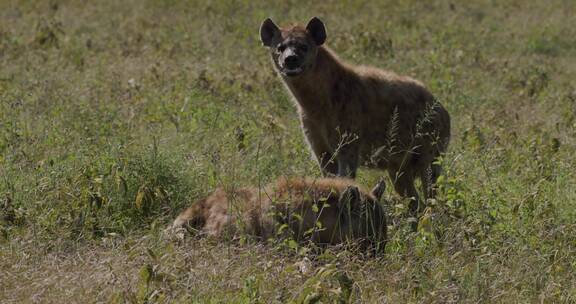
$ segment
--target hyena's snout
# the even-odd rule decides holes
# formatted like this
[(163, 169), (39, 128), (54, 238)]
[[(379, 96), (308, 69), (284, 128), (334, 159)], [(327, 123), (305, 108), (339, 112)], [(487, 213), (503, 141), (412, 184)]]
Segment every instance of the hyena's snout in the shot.
[(300, 57), (296, 54), (288, 54), (284, 59), (284, 66), (288, 69), (296, 69), (300, 67), (302, 63), (302, 61)]
[(296, 52), (294, 52), (288, 49), (282, 55), (280, 59), (280, 65), (284, 72), (288, 75), (293, 74), (297, 74), (302, 72), (303, 61), (303, 57)]

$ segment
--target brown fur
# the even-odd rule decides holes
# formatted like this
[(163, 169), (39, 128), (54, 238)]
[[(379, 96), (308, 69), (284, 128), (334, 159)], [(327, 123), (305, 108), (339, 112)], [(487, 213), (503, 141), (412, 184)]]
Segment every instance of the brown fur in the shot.
[[(285, 228), (295, 239), (300, 241), (308, 239), (318, 244), (336, 244), (352, 240), (358, 241), (365, 247), (383, 249), (386, 236), (386, 222), (384, 213), (376, 198), (372, 194), (362, 190), (350, 180), (333, 178), (312, 179), (304, 178), (281, 178), (263, 189), (251, 188), (242, 188), (229, 191), (220, 188), (207, 197), (196, 202), (177, 217), (172, 228), (189, 227), (207, 235), (219, 237), (227, 235), (233, 237), (242, 232), (264, 240), (276, 236), (280, 227), (285, 224)], [(382, 184), (372, 191), (380, 195), (384, 189)]]
[[(424, 86), (417, 80), (372, 67), (350, 65), (339, 59), (333, 51), (322, 45), (327, 35), (323, 24), (318, 18), (312, 18), (307, 27), (293, 26), (279, 29), (269, 18), (261, 26), (261, 37), (264, 44), (270, 48), (273, 61), (286, 86), (295, 99), (303, 131), (324, 175), (349, 176), (354, 178), (359, 165), (388, 170), (397, 192), (406, 197), (414, 197), (418, 202), (418, 194), (414, 186), (414, 178), (421, 178), (427, 196), (434, 196), (433, 187), (440, 172), (440, 167), (432, 162), (446, 151), (450, 136), (450, 119), (448, 113)], [(287, 57), (293, 58), (293, 68), (288, 64)], [(412, 211), (416, 211), (417, 205), (412, 204)]]

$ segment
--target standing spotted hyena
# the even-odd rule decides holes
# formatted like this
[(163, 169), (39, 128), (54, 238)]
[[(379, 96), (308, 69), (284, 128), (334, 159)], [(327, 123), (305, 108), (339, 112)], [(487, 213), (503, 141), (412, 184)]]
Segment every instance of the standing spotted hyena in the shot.
[(419, 199), (414, 183), (416, 177), (421, 179), (426, 196), (434, 196), (434, 185), (441, 169), (434, 161), (446, 150), (450, 135), (450, 119), (447, 111), (419, 81), (372, 67), (351, 65), (340, 60), (333, 51), (323, 45), (327, 36), (323, 22), (315, 17), (304, 27), (298, 25), (280, 28), (270, 19), (266, 19), (261, 26), (260, 33), (263, 44), (270, 50), (274, 65), (296, 102), (303, 132), (319, 164), (324, 175), (348, 176), (354, 178), (359, 165), (387, 170), (394, 183), (395, 190), (401, 195), (414, 198), (410, 207), (412, 213), (417, 212)]

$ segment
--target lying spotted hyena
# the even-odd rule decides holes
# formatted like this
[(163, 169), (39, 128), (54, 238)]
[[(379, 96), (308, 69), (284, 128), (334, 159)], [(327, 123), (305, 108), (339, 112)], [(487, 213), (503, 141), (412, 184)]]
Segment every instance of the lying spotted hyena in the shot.
[(261, 42), (270, 50), (274, 65), (296, 102), (304, 134), (324, 174), (329, 175), (355, 177), (359, 164), (375, 168), (386, 169), (394, 182), (395, 190), (401, 195), (415, 198), (410, 209), (415, 213), (418, 208), (418, 195), (414, 183), (415, 178), (419, 177), (423, 183), (425, 196), (434, 196), (434, 185), (442, 169), (433, 161), (447, 149), (450, 136), (450, 121), (449, 114), (424, 86), (417, 80), (372, 67), (351, 65), (340, 60), (335, 53), (324, 45), (327, 36), (323, 21), (313, 17), (305, 27), (299, 25), (280, 28), (267, 18), (260, 27)]
[(378, 201), (384, 192), (384, 185), (382, 181), (369, 193), (364, 191), (351, 180), (338, 178), (311, 179), (307, 178), (281, 178), (263, 189), (253, 188), (241, 188), (229, 191), (220, 188), (207, 197), (196, 202), (178, 216), (172, 225), (172, 229), (183, 227), (191, 228), (209, 236), (221, 237), (226, 235), (233, 237), (243, 233), (264, 240), (278, 236), (280, 227), (284, 227), (294, 239), (301, 241), (308, 240), (320, 245), (344, 243), (350, 241), (360, 244), (361, 248), (382, 251), (385, 245), (387, 229), (385, 215)]

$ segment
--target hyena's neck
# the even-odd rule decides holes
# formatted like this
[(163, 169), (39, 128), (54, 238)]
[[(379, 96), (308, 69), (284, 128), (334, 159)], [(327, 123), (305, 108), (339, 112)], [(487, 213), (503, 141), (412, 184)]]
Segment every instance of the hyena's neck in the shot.
[(295, 77), (283, 77), (284, 81), (291, 92), (294, 96), (301, 110), (309, 113), (320, 112), (331, 106), (331, 94), (335, 84), (348, 74), (348, 69), (331, 50), (325, 47), (321, 46), (318, 50), (317, 58), (313, 67), (302, 75)]

